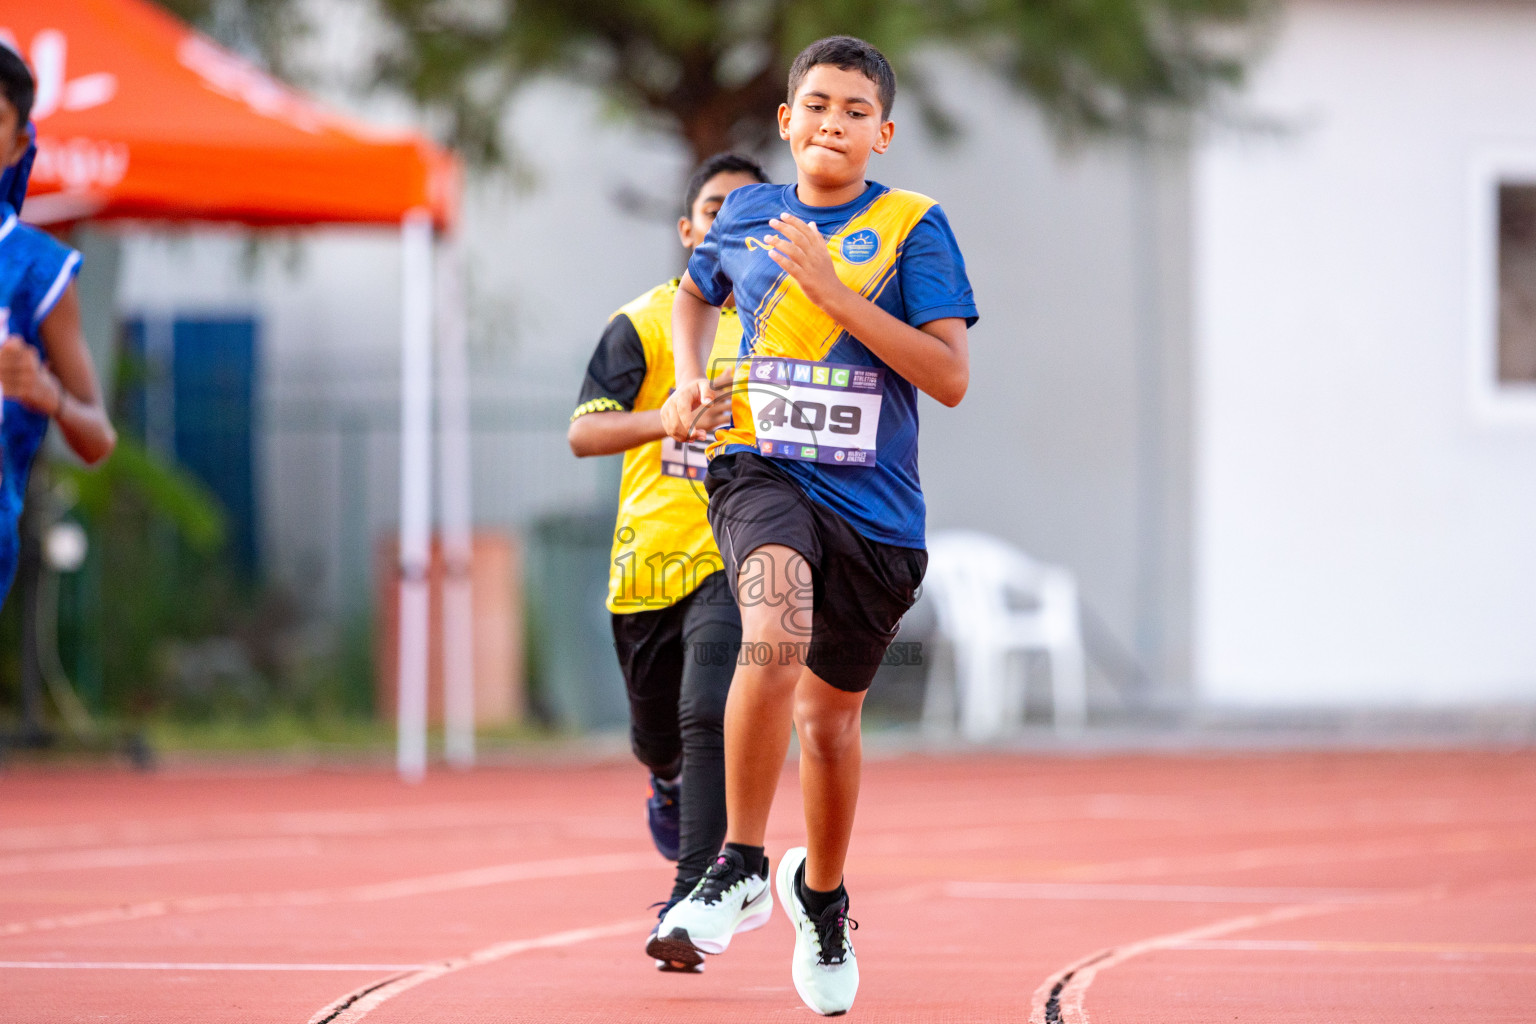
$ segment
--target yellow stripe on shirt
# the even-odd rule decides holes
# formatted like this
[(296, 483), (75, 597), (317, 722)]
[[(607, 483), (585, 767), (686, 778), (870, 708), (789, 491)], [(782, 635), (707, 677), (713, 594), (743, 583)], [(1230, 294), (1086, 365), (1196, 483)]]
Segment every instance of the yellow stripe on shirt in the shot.
[[(893, 189), (878, 197), (826, 242), (840, 281), (873, 302), (895, 276), (897, 261), (907, 236), (935, 204), (934, 200), (914, 192)], [(842, 325), (813, 303), (791, 276), (783, 272), (752, 314), (756, 332), (751, 355), (821, 361), (844, 333)], [(757, 445), (747, 392), (747, 367), (744, 359), (737, 365), (732, 400), (733, 427), (720, 432), (708, 451), (711, 457), (728, 444)], [(843, 255), (843, 243), (849, 236), (871, 229), (880, 239), (878, 252), (861, 264), (850, 263)], [(749, 239), (750, 249), (762, 244)]]

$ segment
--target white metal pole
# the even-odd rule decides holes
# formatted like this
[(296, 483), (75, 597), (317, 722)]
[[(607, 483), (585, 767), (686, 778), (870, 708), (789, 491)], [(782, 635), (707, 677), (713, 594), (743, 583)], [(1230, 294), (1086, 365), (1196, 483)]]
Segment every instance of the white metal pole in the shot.
[(432, 263), (433, 227), (429, 212), (418, 208), (408, 213), (402, 223), (402, 299), (400, 564), (398, 647), (397, 768), (403, 780), (417, 782), (425, 776), (427, 757), (427, 691), (429, 662), (429, 569), (432, 502), (431, 447), (433, 286)]
[(445, 701), (445, 755), (450, 764), (461, 769), (473, 766), (475, 755), (474, 615), (472, 585), (472, 480), (468, 399), (467, 336), (464, 267), (461, 244), (456, 237), (442, 248), (439, 266), (439, 363), (438, 392), (440, 510), (445, 576), (444, 580), (442, 636)]

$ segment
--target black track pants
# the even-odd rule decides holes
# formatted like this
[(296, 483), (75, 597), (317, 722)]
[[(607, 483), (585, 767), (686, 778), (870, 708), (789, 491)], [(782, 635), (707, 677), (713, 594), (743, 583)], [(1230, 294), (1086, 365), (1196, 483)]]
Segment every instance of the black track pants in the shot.
[(723, 713), (741, 639), (739, 614), (722, 572), (714, 572), (685, 600), (665, 609), (612, 615), (615, 644), (625, 678), (630, 707), (632, 748), (637, 758), (654, 773), (668, 778), (682, 768), (680, 848), (673, 896), (686, 895), (723, 846), (726, 829), (723, 736)]

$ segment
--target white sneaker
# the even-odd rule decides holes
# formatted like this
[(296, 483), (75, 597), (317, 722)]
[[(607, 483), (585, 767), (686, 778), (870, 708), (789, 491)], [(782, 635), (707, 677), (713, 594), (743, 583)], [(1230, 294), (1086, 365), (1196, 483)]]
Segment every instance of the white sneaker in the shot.
[(722, 851), (689, 895), (667, 912), (646, 950), (656, 959), (687, 962), (699, 953), (716, 954), (724, 952), (734, 934), (762, 927), (771, 916), (772, 896), (765, 863), (761, 873), (747, 870), (740, 854), (728, 849)]
[(689, 945), (669, 943), (659, 937), (660, 921), (648, 937), (645, 949), (647, 954), (653, 958), (657, 970), (661, 972), (674, 973), (701, 974), (705, 968), (704, 956)]
[(797, 991), (807, 1006), (823, 1016), (843, 1015), (852, 1007), (859, 983), (858, 966), (849, 934), (858, 925), (848, 917), (848, 900), (844, 897), (813, 920), (797, 894), (797, 884), (802, 880), (806, 849), (799, 847), (786, 851), (776, 872), (776, 885), (780, 899), (795, 929), (795, 946), (792, 963), (792, 977)]

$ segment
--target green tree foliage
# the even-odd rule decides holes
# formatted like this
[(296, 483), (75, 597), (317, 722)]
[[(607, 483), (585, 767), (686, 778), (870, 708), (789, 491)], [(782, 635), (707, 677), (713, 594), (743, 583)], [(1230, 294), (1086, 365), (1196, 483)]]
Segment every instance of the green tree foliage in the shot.
[(114, 500), (128, 494), (145, 511), (167, 522), (191, 550), (202, 556), (219, 553), (225, 539), (224, 515), (217, 500), (202, 483), (186, 471), (153, 455), (136, 439), (123, 436), (110, 458), (96, 470), (88, 470), (68, 463), (55, 469), (58, 475), (70, 481), (75, 491), (80, 512), (95, 520), (106, 519), (111, 513)]
[[(378, 83), (397, 88), (442, 117), (445, 139), (479, 162), (497, 162), (505, 155), (499, 128), (505, 108), (520, 86), (540, 77), (560, 77), (594, 86), (630, 113), (652, 117), (687, 141), (696, 159), (732, 146), (758, 150), (775, 137), (773, 117), (792, 55), (813, 39), (842, 32), (866, 38), (886, 52), (902, 71), (902, 102), (914, 104), (927, 124), (942, 131), (953, 125), (952, 113), (935, 103), (915, 64), (905, 60), (914, 50), (937, 44), (959, 51), (1035, 99), (1062, 132), (1141, 131), (1160, 110), (1200, 108), (1237, 83), (1275, 0), (372, 0), (392, 30), (378, 61)], [(294, 72), (285, 57), (290, 41), (308, 31), (297, 0), (156, 0), (161, 6), (286, 78)]]
[(100, 582), (99, 609), (89, 618), (101, 664), (104, 709), (114, 714), (139, 715), (156, 707), (158, 662), (167, 641), (203, 636), (222, 628), (239, 602), (242, 588), (223, 554), (226, 521), (217, 500), (192, 474), (154, 455), (134, 438), (123, 435), (111, 457), (92, 471), (65, 462), (39, 468), (67, 482), (76, 495), (73, 513), (88, 528)]
[(371, 673), (367, 633), (354, 630), (319, 648), (305, 641), (303, 610), (293, 594), (249, 578), (234, 566), (225, 547), (226, 517), (216, 497), (189, 471), (157, 456), (125, 431), (109, 460), (93, 470), (57, 463), (38, 467), (68, 490), (70, 511), (90, 532), (93, 563), (68, 588), (79, 604), (78, 587), (86, 587), (90, 611), (62, 624), (61, 635), (72, 648), (64, 663), (92, 662), (99, 678), (87, 687), (94, 707), (114, 717), (170, 717), (183, 720), (253, 720), (284, 713), (304, 718), (361, 715), (370, 711)]
[(781, 100), (788, 63), (804, 44), (830, 34), (856, 34), (879, 46), (903, 70), (902, 93), (937, 127), (948, 121), (905, 56), (934, 43), (959, 50), (1036, 99), (1063, 131), (1143, 129), (1157, 110), (1197, 108), (1239, 80), (1269, 0), (375, 0), (397, 31), (380, 64), (380, 77), (445, 116), (453, 140), (472, 157), (494, 160), (502, 156), (498, 128), (505, 104), (523, 83), (541, 76), (558, 76), (595, 86), (632, 112), (651, 115), (685, 139), (697, 159), (729, 147), (760, 148), (774, 136), (773, 113)]
[(183, 21), (195, 26), (229, 48), (258, 62), (281, 77), (291, 77), (292, 70), (285, 58), (290, 42), (307, 31), (307, 25), (299, 13), (297, 0), (153, 0), (160, 6)]

